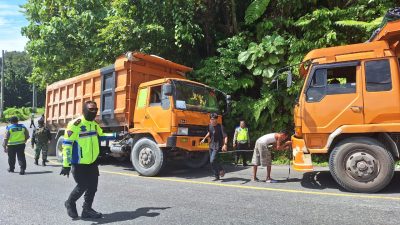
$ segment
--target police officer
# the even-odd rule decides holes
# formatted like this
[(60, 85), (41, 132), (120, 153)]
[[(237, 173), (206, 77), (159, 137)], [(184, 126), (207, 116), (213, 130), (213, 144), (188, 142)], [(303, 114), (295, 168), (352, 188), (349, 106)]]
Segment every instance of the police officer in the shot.
[(247, 166), (246, 157), (246, 152), (242, 152), (239, 150), (245, 150), (250, 148), (250, 142), (249, 133), (248, 129), (244, 120), (240, 120), (240, 126), (235, 129), (235, 131), (233, 141), (233, 147), (236, 147), (237, 153), (236, 151), (235, 158), (235, 163), (237, 166), (240, 156), (242, 156), (243, 162), (243, 166)]
[(35, 165), (38, 165), (39, 155), (40, 157), (40, 153), (42, 150), (42, 166), (46, 166), (47, 155), (48, 149), (48, 144), (50, 144), (51, 136), (50, 130), (45, 127), (44, 120), (40, 119), (38, 122), (38, 128), (34, 129), (31, 142), (32, 144), (32, 149), (34, 146), (34, 144), (36, 144), (35, 153)]
[(8, 154), (8, 159), (9, 167), (8, 172), (14, 172), (16, 157), (18, 157), (18, 162), (20, 166), (20, 175), (24, 175), (26, 168), (26, 160), (24, 151), (26, 142), (29, 138), (29, 134), (27, 128), (22, 124), (18, 124), (18, 117), (14, 116), (10, 118), (11, 125), (7, 126), (6, 131), (5, 138), (3, 144), (4, 152)]
[(100, 140), (115, 139), (115, 134), (105, 134), (97, 122), (94, 121), (98, 110), (96, 102), (92, 101), (88, 101), (84, 103), (83, 112), (83, 116), (71, 121), (68, 125), (64, 136), (63, 149), (63, 167), (60, 174), (68, 177), (72, 166), (72, 174), (77, 185), (70, 194), (68, 199), (65, 203), (68, 215), (73, 218), (77, 218), (78, 216), (76, 205), (76, 201), (85, 193), (83, 207), (81, 218), (101, 218), (102, 214), (92, 209), (92, 205), (98, 184), (98, 178), (99, 174), (98, 165), (96, 161), (99, 154), (99, 136)]

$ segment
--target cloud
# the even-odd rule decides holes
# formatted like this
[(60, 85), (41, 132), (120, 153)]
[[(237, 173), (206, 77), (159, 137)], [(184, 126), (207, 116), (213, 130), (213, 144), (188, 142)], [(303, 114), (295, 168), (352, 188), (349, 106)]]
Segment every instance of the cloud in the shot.
[(19, 51), (23, 51), (26, 43), (29, 40), (21, 35), (21, 27), (26, 26), (28, 23), (24, 17), (23, 13), (20, 11), (24, 10), (20, 8), (19, 5), (24, 4), (27, 0), (18, 0), (6, 1), (4, 4), (4, 1), (0, 0), (0, 50), (14, 51), (15, 50)]
[(0, 27), (6, 25), (8, 22), (5, 18), (1, 17), (0, 18)]
[(0, 5), (0, 15), (3, 16), (19, 16), (23, 13), (20, 11), (24, 10), (20, 8), (19, 5), (1, 4)]
[(21, 36), (21, 37), (16, 38), (12, 39), (1, 39), (0, 42), (0, 52), (1, 50), (12, 51), (23, 51), (26, 44), (28, 40), (27, 38)]

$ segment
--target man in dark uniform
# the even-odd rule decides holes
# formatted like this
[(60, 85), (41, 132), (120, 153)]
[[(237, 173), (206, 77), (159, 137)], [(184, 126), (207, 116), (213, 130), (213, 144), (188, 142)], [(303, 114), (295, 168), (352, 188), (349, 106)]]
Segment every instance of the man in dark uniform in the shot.
[(26, 160), (24, 151), (26, 142), (29, 138), (29, 133), (26, 127), (22, 124), (18, 124), (18, 117), (14, 116), (10, 118), (11, 125), (7, 126), (6, 131), (5, 138), (3, 144), (4, 152), (8, 154), (8, 159), (9, 167), (8, 172), (14, 172), (16, 157), (18, 157), (18, 162), (20, 166), (20, 175), (24, 175), (26, 168)]
[(115, 139), (115, 134), (107, 134), (103, 133), (102, 129), (97, 122), (94, 121), (98, 110), (96, 102), (92, 101), (88, 101), (84, 103), (83, 112), (83, 116), (71, 121), (68, 125), (64, 136), (63, 149), (63, 167), (60, 174), (68, 177), (72, 166), (72, 172), (74, 179), (77, 184), (71, 193), (68, 199), (65, 203), (68, 215), (72, 218), (77, 218), (78, 216), (76, 206), (76, 202), (84, 193), (84, 202), (81, 217), (84, 218), (101, 218), (102, 214), (94, 210), (92, 206), (95, 194), (97, 190), (99, 173), (98, 166), (96, 161), (99, 154), (99, 140), (107, 140)]
[(223, 151), (227, 151), (227, 145), (228, 141), (227, 134), (226, 134), (222, 125), (218, 123), (217, 118), (218, 120), (218, 115), (215, 113), (211, 113), (210, 116), (210, 124), (208, 128), (208, 132), (201, 142), (202, 144), (209, 136), (211, 140), (209, 144), (210, 162), (214, 174), (214, 178), (213, 181), (217, 181), (218, 180), (225, 175), (225, 171), (224, 170), (220, 164), (218, 158), (218, 152), (222, 150)]

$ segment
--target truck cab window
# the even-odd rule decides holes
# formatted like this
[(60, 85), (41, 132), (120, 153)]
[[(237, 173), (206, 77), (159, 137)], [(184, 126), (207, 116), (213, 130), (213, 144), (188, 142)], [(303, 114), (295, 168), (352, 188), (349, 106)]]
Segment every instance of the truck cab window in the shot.
[(317, 102), (321, 101), (324, 97), (326, 95), (347, 94), (356, 92), (356, 66), (348, 66), (344, 67), (338, 67), (324, 68), (316, 69), (313, 75), (308, 89), (306, 94), (307, 98), (307, 102)]
[(161, 86), (154, 86), (156, 87), (151, 87), (150, 92), (150, 102), (149, 106), (160, 106), (161, 104)]
[(388, 91), (392, 89), (392, 84), (390, 66), (389, 60), (385, 59), (383, 60), (379, 60), (369, 61), (365, 63), (366, 79), (366, 91), (371, 92)]
[(328, 69), (327, 72), (327, 95), (355, 93), (356, 91), (356, 69), (355, 65), (350, 67), (343, 67)]

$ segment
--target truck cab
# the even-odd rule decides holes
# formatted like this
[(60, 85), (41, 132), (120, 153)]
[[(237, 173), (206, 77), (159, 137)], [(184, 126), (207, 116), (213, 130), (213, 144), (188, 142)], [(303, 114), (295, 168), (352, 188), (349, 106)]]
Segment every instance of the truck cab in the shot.
[(394, 172), (394, 162), (399, 159), (400, 105), (399, 69), (400, 43), (400, 21), (394, 21), (387, 24), (371, 42), (313, 50), (305, 56), (300, 70), (305, 82), (294, 110), (295, 134), (292, 138), (293, 158), (294, 169), (305, 172), (313, 170), (311, 154), (330, 154), (329, 165), (332, 176), (342, 187), (350, 191), (359, 192), (376, 192), (385, 187), (392, 179)]

